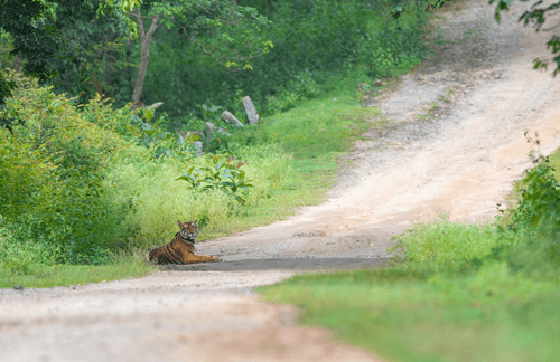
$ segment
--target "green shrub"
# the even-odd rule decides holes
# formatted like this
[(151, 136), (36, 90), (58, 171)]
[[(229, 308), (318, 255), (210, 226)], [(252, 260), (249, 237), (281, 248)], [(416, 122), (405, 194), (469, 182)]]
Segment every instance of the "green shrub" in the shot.
[[(204, 219), (206, 224), (201, 230), (199, 237), (203, 240), (211, 236), (222, 235), (227, 231), (232, 214), (243, 214), (260, 202), (272, 198), (274, 190), (281, 188), (287, 181), (290, 170), (290, 158), (279, 146), (271, 145), (250, 146), (241, 146), (237, 148), (237, 159), (248, 161), (237, 168), (245, 173), (244, 178), (252, 180), (252, 187), (247, 195), (240, 194), (245, 201), (243, 205), (232, 201), (232, 197), (218, 188), (208, 188), (205, 192), (195, 191), (186, 181), (176, 180), (186, 171), (192, 168), (202, 169), (208, 166), (208, 156), (202, 157), (187, 161), (181, 161), (169, 158), (159, 163), (150, 162), (138, 163), (124, 159), (115, 161), (110, 167), (103, 182), (107, 199), (118, 205), (134, 205), (135, 211), (129, 212), (122, 223), (130, 233), (127, 246), (146, 248), (167, 243), (176, 232), (176, 219), (187, 220)], [(207, 182), (201, 182), (200, 190), (205, 184), (225, 181), (222, 173), (222, 181), (218, 177)]]
[(2, 148), (2, 175), (2, 203), (0, 211), (9, 222), (16, 222), (33, 232), (32, 238), (61, 247), (65, 251), (64, 255), (58, 255), (58, 263), (101, 263), (106, 259), (109, 247), (121, 236), (118, 228), (107, 228), (107, 222), (123, 219), (124, 208), (112, 204), (101, 198), (104, 192), (102, 184), (106, 165), (123, 154), (134, 152), (116, 133), (103, 130), (90, 122), (84, 121), (65, 97), (53, 95), (50, 91), (52, 87), (38, 88), (36, 79), (25, 79), (16, 74), (10, 74), (18, 86), (9, 100), (7, 109), (17, 112), (26, 124), (13, 127), (13, 137), (5, 130), (1, 130), (6, 146)]
[(56, 167), (51, 161), (49, 157), (43, 157), (40, 151), (32, 149), (31, 144), (21, 141), (14, 136), (5, 128), (0, 128), (0, 136), (2, 143), (0, 150), (0, 214), (9, 220), (15, 220), (19, 217), (47, 207), (55, 195), (55, 188), (52, 184), (55, 180), (54, 173)]
[(435, 271), (442, 271), (455, 269), (470, 265), (480, 265), (478, 260), (487, 256), (497, 244), (494, 230), (489, 224), (482, 227), (474, 225), (464, 225), (453, 223), (447, 220), (437, 220), (426, 224), (416, 224), (413, 229), (408, 231), (397, 237), (398, 243), (396, 249), (401, 251), (405, 260), (413, 267), (420, 268), (431, 268)]
[[(35, 239), (32, 230), (9, 222), (0, 215), (0, 248), (3, 252), (0, 255), (0, 271), (5, 275), (26, 275), (33, 274), (35, 269), (40, 266), (46, 266), (55, 265), (58, 259), (64, 256), (64, 252), (59, 246), (51, 245), (42, 238)], [(56, 231), (51, 231), (51, 238), (57, 236), (52, 234)]]
[(244, 162), (235, 162), (235, 157), (231, 155), (222, 155), (218, 154), (206, 159), (206, 165), (200, 168), (193, 166), (186, 171), (177, 180), (186, 181), (195, 192), (203, 192), (211, 190), (220, 190), (231, 196), (237, 201), (243, 204), (249, 193), (249, 188), (253, 187), (250, 180), (245, 177), (245, 172), (240, 169)]
[[(490, 258), (507, 260), (509, 264), (514, 270), (532, 274), (551, 276), (558, 278), (558, 271), (560, 267), (560, 221), (559, 217), (560, 205), (560, 184), (554, 174), (555, 170), (550, 164), (549, 158), (541, 156), (536, 159), (531, 151), (531, 156), (535, 167), (528, 171), (523, 181), (523, 188), (519, 205), (511, 214), (511, 223), (505, 227), (499, 225), (503, 216), (496, 218), (496, 228), (499, 232), (500, 243), (493, 250)], [(529, 137), (528, 142), (532, 141)]]

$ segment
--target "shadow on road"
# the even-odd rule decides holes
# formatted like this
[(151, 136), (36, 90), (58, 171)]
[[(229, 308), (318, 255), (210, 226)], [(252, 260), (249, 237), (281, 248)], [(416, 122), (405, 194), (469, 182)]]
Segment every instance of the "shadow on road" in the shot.
[(324, 258), (302, 259), (252, 259), (229, 261), (225, 261), (217, 263), (210, 263), (187, 265), (175, 265), (159, 266), (161, 270), (185, 271), (190, 270), (221, 271), (240, 271), (263, 270), (314, 270), (337, 269), (371, 269), (385, 265), (391, 258)]

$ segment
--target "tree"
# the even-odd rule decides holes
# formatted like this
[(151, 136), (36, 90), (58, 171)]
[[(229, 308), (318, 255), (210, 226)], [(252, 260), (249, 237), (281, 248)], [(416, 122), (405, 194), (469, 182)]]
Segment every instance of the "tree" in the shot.
[[(21, 72), (22, 59), (28, 60), (23, 69), (24, 74), (38, 77), (41, 81), (52, 80), (57, 78), (61, 61), (75, 67), (79, 67), (87, 62), (87, 55), (83, 47), (69, 42), (62, 29), (76, 28), (67, 26), (70, 19), (75, 24), (90, 20), (94, 15), (99, 19), (101, 15), (110, 14), (112, 18), (116, 19), (119, 30), (131, 36), (137, 38), (136, 24), (125, 16), (126, 12), (132, 10), (135, 5), (140, 5), (138, 0), (121, 0), (115, 1), (109, 0), (102, 2), (95, 0), (76, 1), (72, 0), (59, 0), (55, 2), (50, 2), (46, 0), (0, 0), (0, 28), (3, 37), (10, 37), (14, 39), (12, 43), (13, 48), (9, 53), (15, 57), (14, 67), (16, 72)], [(13, 82), (7, 82), (4, 75), (0, 71), (0, 110), (5, 99), (11, 95), (10, 91), (14, 86)], [(94, 8), (98, 2), (100, 7)]]
[(139, 67), (138, 73), (134, 87), (132, 96), (133, 102), (133, 108), (137, 108), (136, 104), (139, 102), (143, 87), (143, 84), (149, 60), (149, 44), (151, 40), (153, 33), (157, 30), (158, 26), (158, 22), (160, 15), (155, 16), (151, 16), (151, 24), (146, 34), (144, 31), (142, 16), (139, 10), (136, 10), (134, 14), (137, 18), (139, 31), (141, 40), (141, 59)]
[[(268, 24), (269, 20), (262, 16), (253, 8), (238, 6), (234, 0), (177, 0), (170, 2), (161, 2), (153, 1), (149, 2), (148, 16), (142, 17), (139, 10), (129, 14), (137, 18), (141, 41), (141, 60), (132, 98), (134, 104), (138, 103), (142, 92), (143, 83), (149, 60), (149, 44), (160, 20), (169, 29), (175, 26), (183, 30), (183, 34), (191, 41), (201, 48), (204, 54), (211, 57), (230, 71), (237, 71), (243, 69), (252, 69), (248, 60), (254, 57), (266, 54), (273, 45), (271, 41), (265, 41), (259, 36), (260, 26)], [(151, 18), (150, 28), (145, 33), (142, 21), (143, 18)], [(237, 65), (238, 61), (243, 61), (244, 65)]]
[[(53, 64), (56, 59), (64, 58), (79, 64), (86, 61), (85, 55), (81, 47), (72, 46), (62, 34), (61, 27), (57, 26), (57, 14), (61, 13), (63, 17), (73, 17), (80, 14), (95, 12), (97, 18), (107, 13), (119, 20), (119, 29), (126, 29), (132, 36), (137, 37), (134, 23), (124, 15), (127, 11), (131, 11), (135, 5), (140, 5), (138, 0), (122, 0), (101, 2), (94, 0), (75, 1), (71, 0), (58, 0), (52, 3), (45, 0), (0, 0), (0, 29), (6, 31), (15, 39), (10, 54), (16, 56), (16, 69), (23, 58), (28, 61), (23, 70), (24, 74), (37, 76), (42, 80), (55, 78), (59, 73)], [(96, 11), (95, 5), (99, 2), (99, 7)]]
[[(23, 70), (25, 74), (37, 76), (42, 80), (60, 80), (61, 73), (67, 72), (67, 84), (84, 93), (84, 89), (78, 89), (83, 82), (95, 83), (97, 92), (103, 88), (106, 67), (101, 72), (101, 79), (89, 79), (98, 73), (84, 75), (84, 71), (91, 70), (92, 65), (88, 61), (91, 57), (91, 33), (98, 32), (98, 27), (109, 26), (111, 30), (103, 28), (104, 34), (115, 33), (112, 22), (99, 23), (100, 15), (105, 15), (116, 21), (120, 34), (128, 37), (127, 45), (130, 45), (130, 38), (138, 39), (139, 32), (142, 47), (140, 64), (133, 91), (133, 103), (137, 103), (140, 98), (149, 59), (149, 44), (153, 34), (157, 29), (161, 18), (168, 30), (173, 26), (181, 27), (189, 40), (195, 42), (203, 52), (231, 71), (251, 68), (248, 59), (267, 53), (272, 46), (271, 41), (263, 41), (259, 36), (259, 26), (267, 24), (268, 20), (258, 14), (255, 9), (237, 6), (235, 0), (179, 0), (162, 2), (155, 0), (146, 0), (144, 10), (148, 15), (142, 16), (139, 9), (141, 0), (85, 0), (81, 2), (70, 0), (59, 0), (51, 2), (44, 0), (0, 0), (0, 28), (6, 31), (15, 39), (10, 54), (16, 55), (16, 67), (18, 71), (22, 59), (28, 60)], [(151, 24), (147, 32), (144, 31), (143, 18), (151, 18)], [(80, 76), (80, 80), (75, 79), (69, 80), (73, 76)], [(137, 23), (133, 21), (128, 17), (136, 17)], [(96, 19), (90, 20), (95, 12)], [(105, 45), (110, 41), (105, 37)], [(103, 48), (105, 65), (105, 48)], [(238, 65), (239, 60), (245, 63)]]
[[(524, 20), (524, 26), (526, 26), (533, 20), (537, 32), (540, 31), (545, 20), (543, 15), (547, 12), (560, 8), (560, 2), (553, 3), (549, 6), (544, 8), (536, 8), (544, 2), (539, 0), (532, 6), (531, 11), (525, 11), (519, 19), (518, 21)], [(557, 63), (557, 67), (553, 72), (552, 76), (555, 77), (560, 71), (560, 45), (560, 37), (553, 35), (551, 39), (547, 43), (547, 48), (552, 48), (552, 54), (554, 55), (559, 54), (552, 59), (552, 61)], [(498, 0), (494, 16), (496, 21), (500, 23), (500, 12), (503, 10), (508, 10), (508, 6), (515, 0)], [(548, 65), (538, 58), (533, 59), (534, 69), (548, 69)], [(550, 31), (558, 28), (560, 24), (546, 29), (541, 29), (544, 31)], [(493, 3), (497, 0), (490, 0), (489, 4)], [(521, 0), (525, 2), (529, 0)]]

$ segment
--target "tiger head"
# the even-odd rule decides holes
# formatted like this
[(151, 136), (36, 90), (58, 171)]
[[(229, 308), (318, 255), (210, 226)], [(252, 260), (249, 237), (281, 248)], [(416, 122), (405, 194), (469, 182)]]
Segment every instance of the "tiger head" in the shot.
[(179, 233), (180, 237), (189, 241), (193, 243), (196, 243), (196, 238), (198, 234), (197, 220), (195, 221), (189, 221), (182, 223), (178, 220), (177, 222), (180, 229)]

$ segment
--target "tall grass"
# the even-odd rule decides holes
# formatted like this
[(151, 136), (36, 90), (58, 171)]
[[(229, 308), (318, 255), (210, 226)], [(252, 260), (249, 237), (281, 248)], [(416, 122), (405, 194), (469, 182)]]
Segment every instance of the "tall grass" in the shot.
[[(115, 163), (111, 168), (104, 181), (108, 191), (106, 196), (116, 203), (134, 202), (137, 211), (129, 214), (125, 223), (138, 230), (134, 246), (145, 248), (166, 243), (176, 231), (176, 220), (182, 221), (200, 219), (207, 220), (199, 236), (202, 240), (217, 235), (224, 235), (231, 231), (230, 220), (236, 218), (235, 211), (242, 207), (220, 190), (198, 192), (188, 187), (187, 183), (177, 179), (181, 173), (189, 167), (203, 166), (204, 158), (187, 163), (170, 160), (163, 163), (153, 164)], [(290, 175), (290, 157), (274, 145), (262, 145), (242, 150), (243, 160), (248, 161), (242, 168), (255, 185), (246, 201), (246, 209), (261, 201), (268, 200), (270, 193), (284, 185)]]

